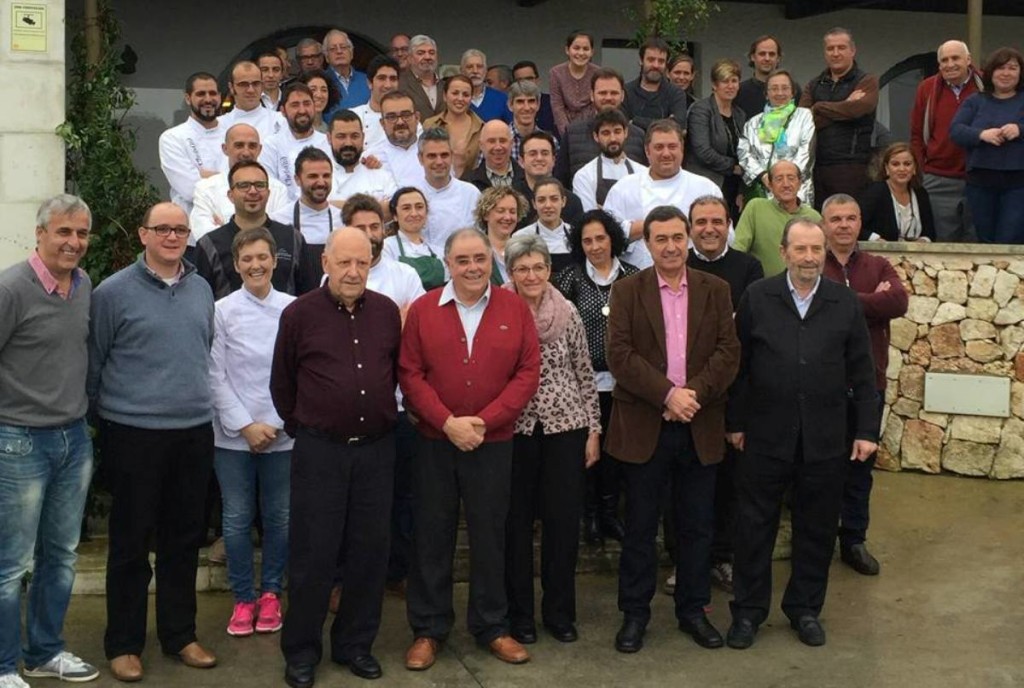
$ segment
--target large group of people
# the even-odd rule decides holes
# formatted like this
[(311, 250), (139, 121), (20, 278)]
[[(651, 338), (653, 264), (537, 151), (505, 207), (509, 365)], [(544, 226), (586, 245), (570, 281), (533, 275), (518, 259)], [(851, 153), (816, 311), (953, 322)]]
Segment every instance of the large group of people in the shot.
[[(413, 640), (404, 659), (408, 670), (430, 669), (454, 626), (453, 560), (461, 517), (469, 534), (469, 632), (500, 661), (526, 663), (540, 625), (557, 642), (577, 640), (575, 574), (580, 541), (620, 540), (617, 651), (641, 651), (658, 582), (657, 534), (663, 513), (677, 626), (703, 648), (749, 648), (770, 612), (772, 551), (786, 494), (794, 525), (793, 568), (781, 607), (803, 644), (825, 644), (821, 614), (836, 539), (843, 563), (868, 576), (881, 568), (866, 546), (871, 479), (884, 397), (889, 322), (907, 311), (908, 293), (888, 261), (861, 250), (860, 240), (1024, 242), (1024, 169), (1020, 125), (1022, 56), (1000, 48), (979, 71), (960, 40), (938, 47), (939, 73), (919, 86), (908, 143), (877, 144), (878, 79), (859, 68), (852, 33), (837, 27), (823, 36), (825, 68), (802, 88), (781, 65), (782, 45), (770, 35), (751, 43), (749, 80), (733, 58), (714, 62), (709, 97), (694, 98), (695, 61), (656, 37), (641, 45), (635, 80), (594, 63), (594, 36), (572, 32), (542, 94), (535, 62), (490, 66), (481, 50), (464, 50), (456, 73), (441, 78), (437, 43), (427, 35), (396, 35), (364, 73), (354, 67), (351, 38), (339, 29), (297, 42), (294, 68), (286, 51), (270, 50), (231, 66), (226, 114), (216, 77), (201, 71), (185, 81), (189, 118), (159, 139), (171, 200), (150, 207), (136, 232), (143, 249), (136, 261), (93, 287), (79, 264), (89, 245), (92, 218), (85, 200), (63, 193), (41, 204), (32, 255), (0, 276), (0, 685), (25, 688), (23, 677), (94, 680), (99, 670), (65, 648), (62, 636), (93, 455), (89, 424), (95, 426), (111, 494), (104, 651), (115, 679), (142, 680), (149, 584), (156, 570), (156, 635), (162, 651), (193, 668), (213, 668), (218, 658), (197, 639), (195, 580), (212, 476), (219, 486), (228, 577), (235, 602), (225, 631), (235, 637), (280, 631), (288, 686), (310, 688), (324, 653), (322, 626), (332, 611), (329, 658), (368, 680), (383, 674), (373, 653), (386, 589), (404, 595)], [(731, 625), (724, 637), (706, 616), (713, 583), (733, 594)], [(542, 522), (539, 614), (534, 595), (534, 524)], [(31, 567), (25, 642), (21, 641), (21, 580)], [(257, 585), (253, 527), (263, 547)]]

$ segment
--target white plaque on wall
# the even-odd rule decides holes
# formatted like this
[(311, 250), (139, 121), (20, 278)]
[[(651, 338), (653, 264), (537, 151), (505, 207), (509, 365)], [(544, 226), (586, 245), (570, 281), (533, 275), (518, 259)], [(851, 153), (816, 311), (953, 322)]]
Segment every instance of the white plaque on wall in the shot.
[(1005, 377), (937, 372), (928, 372), (925, 377), (924, 394), (924, 410), (937, 413), (1002, 417), (1008, 417), (1010, 413), (1010, 379)]

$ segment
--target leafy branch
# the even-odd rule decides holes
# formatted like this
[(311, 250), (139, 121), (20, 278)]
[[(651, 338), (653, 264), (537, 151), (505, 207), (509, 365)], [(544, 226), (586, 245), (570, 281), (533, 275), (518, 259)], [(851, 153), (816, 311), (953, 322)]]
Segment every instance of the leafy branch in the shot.
[(642, 12), (633, 7), (628, 7), (624, 10), (628, 19), (637, 26), (634, 41), (638, 48), (649, 38), (658, 37), (663, 39), (668, 43), (674, 54), (685, 52), (687, 39), (697, 30), (705, 26), (720, 9), (716, 2), (705, 0), (644, 0)]

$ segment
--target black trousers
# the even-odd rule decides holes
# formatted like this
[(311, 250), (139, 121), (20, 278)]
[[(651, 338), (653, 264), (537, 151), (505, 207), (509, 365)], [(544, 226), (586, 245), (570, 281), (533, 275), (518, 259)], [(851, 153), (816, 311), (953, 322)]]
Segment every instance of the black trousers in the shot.
[(419, 440), (419, 436), (404, 411), (399, 413), (395, 431), (396, 449), (393, 500), (391, 520), (391, 547), (388, 565), (387, 582), (396, 583), (406, 579), (409, 571), (412, 542), (413, 521), (412, 502), (412, 465), (415, 458)]
[(508, 633), (507, 604), (505, 589), (505, 532), (511, 489), (512, 441), (488, 442), (469, 452), (462, 452), (448, 441), (421, 437), (418, 454), (413, 466), (413, 554), (407, 589), (407, 614), (414, 636), (446, 641), (454, 622), (453, 597), (453, 564), (458, 526), (460, 499), (463, 505), (469, 538), (470, 574), (467, 622), (469, 631), (482, 645)]
[(848, 455), (807, 463), (800, 451), (792, 462), (758, 454), (749, 448), (737, 465), (738, 506), (734, 542), (734, 600), (731, 604), (733, 618), (747, 618), (759, 625), (768, 617), (772, 590), (772, 558), (784, 495), (792, 487), (792, 545), (791, 574), (782, 602), (782, 610), (791, 620), (806, 615), (818, 616), (825, 600), (829, 572), (837, 531), (843, 486), (850, 461)]
[[(621, 467), (619, 463), (602, 449), (600, 461), (586, 472), (587, 501), (593, 500), (593, 504), (587, 504), (596, 509), (600, 500), (607, 500), (615, 505), (617, 511), (622, 482)], [(601, 418), (601, 426), (603, 435), (607, 431), (612, 405), (611, 392), (599, 392), (598, 396)]]
[(506, 587), (511, 625), (535, 623), (534, 590), (534, 520), (539, 517), (542, 524), (541, 556), (542, 616), (544, 623), (558, 626), (574, 623), (576, 618), (575, 576), (579, 545), (579, 535), (584, 495), (586, 428), (546, 435), (538, 422), (532, 435), (514, 435), (510, 504), (506, 535)]
[(100, 445), (112, 495), (106, 583), (107, 623), (103, 644), (108, 660), (126, 654), (141, 655), (146, 641), (148, 586), (154, 574), (148, 558), (151, 543), (155, 540), (156, 568), (156, 627), (162, 651), (173, 655), (196, 639), (196, 577), (199, 548), (205, 537), (204, 509), (214, 452), (212, 425), (208, 423), (185, 429), (150, 430), (102, 420), (100, 427)]
[(660, 499), (664, 485), (672, 481), (672, 509), (676, 543), (676, 567), (675, 610), (678, 619), (703, 616), (703, 609), (710, 601), (710, 551), (713, 534), (715, 485), (717, 465), (701, 465), (694, 449), (689, 424), (667, 421), (662, 424), (657, 446), (650, 460), (644, 464), (622, 463), (625, 480), (626, 505), (625, 534), (620, 558), (618, 604), (625, 617), (646, 624), (650, 618), (650, 606), (657, 584), (657, 535)]
[(733, 558), (733, 535), (736, 507), (735, 467), (740, 453), (730, 445), (726, 447), (725, 455), (722, 462), (718, 464), (718, 471), (715, 488), (714, 509), (714, 533), (711, 551), (711, 558), (713, 563), (732, 562)]
[[(865, 542), (870, 519), (870, 496), (873, 484), (873, 470), (877, 456), (877, 451), (865, 462), (851, 461), (844, 486), (839, 533), (840, 546), (844, 549)], [(885, 403), (884, 389), (879, 391), (879, 418), (881, 418)], [(856, 428), (855, 418), (851, 413), (847, 428)], [(853, 439), (852, 432), (849, 440), (852, 446)]]
[(292, 455), (289, 530), (289, 583), (288, 606), (281, 637), (281, 647), (287, 663), (318, 663), (322, 656), (322, 631), (340, 551), (345, 560), (345, 583), (339, 609), (330, 629), (331, 659), (342, 662), (370, 653), (379, 628), (389, 550), (395, 443), (392, 432), (366, 445), (355, 446), (341, 443), (301, 427), (297, 433)]
[(843, 193), (856, 197), (869, 184), (868, 171), (868, 163), (846, 163), (830, 165), (823, 165), (819, 163), (814, 166), (813, 174), (815, 209), (820, 211), (825, 199), (837, 193)]

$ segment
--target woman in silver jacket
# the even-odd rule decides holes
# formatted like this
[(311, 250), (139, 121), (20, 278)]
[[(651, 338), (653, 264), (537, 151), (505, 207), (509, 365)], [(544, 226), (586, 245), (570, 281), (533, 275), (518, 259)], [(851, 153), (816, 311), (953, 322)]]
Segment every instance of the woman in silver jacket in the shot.
[(794, 82), (791, 75), (786, 70), (778, 70), (768, 77), (766, 88), (768, 100), (764, 111), (751, 118), (744, 127), (744, 133), (738, 144), (739, 163), (743, 170), (743, 178), (748, 190), (747, 198), (762, 197), (771, 197), (767, 182), (768, 171), (772, 165), (780, 160), (790, 160), (799, 167), (803, 181), (797, 196), (807, 205), (813, 205), (813, 144), (815, 129), (810, 109), (797, 106), (794, 100)]

